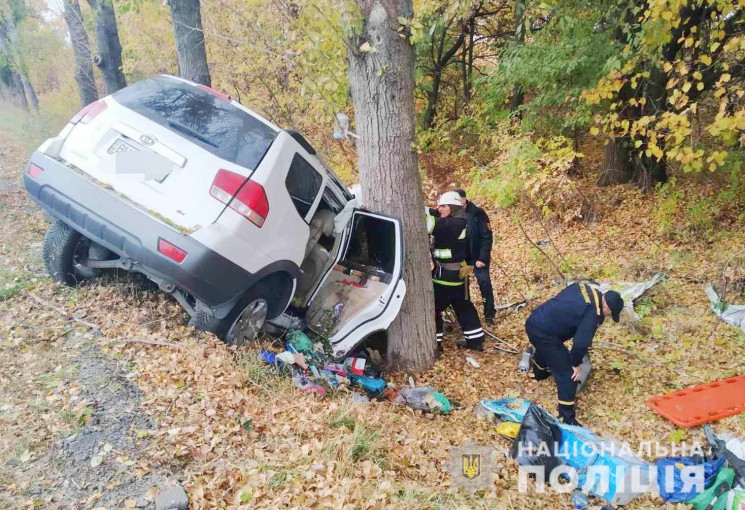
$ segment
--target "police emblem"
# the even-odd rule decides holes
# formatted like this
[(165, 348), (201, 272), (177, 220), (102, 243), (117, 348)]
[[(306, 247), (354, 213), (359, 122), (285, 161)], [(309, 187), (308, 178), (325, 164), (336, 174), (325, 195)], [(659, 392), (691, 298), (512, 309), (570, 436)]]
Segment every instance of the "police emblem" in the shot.
[(451, 459), (447, 466), (447, 469), (452, 479), (452, 487), (460, 487), (465, 489), (472, 494), (478, 490), (487, 488), (491, 485), (491, 481), (488, 475), (494, 472), (496, 467), (492, 460), (492, 448), (480, 446), (470, 441), (460, 448), (451, 447)]

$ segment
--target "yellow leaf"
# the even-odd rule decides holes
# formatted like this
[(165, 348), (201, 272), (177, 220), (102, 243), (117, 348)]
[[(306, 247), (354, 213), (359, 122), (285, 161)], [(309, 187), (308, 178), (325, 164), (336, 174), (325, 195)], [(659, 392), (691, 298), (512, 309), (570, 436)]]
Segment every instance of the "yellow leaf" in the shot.
[(720, 45), (720, 43), (719, 42), (715, 42), (711, 44), (710, 49), (711, 52), (715, 52)]
[(731, 78), (731, 75), (727, 73), (723, 74), (722, 74), (720, 78), (720, 81), (724, 83), (729, 82)]
[(711, 57), (708, 55), (704, 54), (699, 57), (699, 60), (703, 63), (708, 66), (711, 65), (712, 61)]
[(377, 51), (375, 47), (373, 47), (370, 43), (366, 41), (359, 48), (360, 51), (368, 53), (374, 53)]
[(672, 70), (673, 66), (669, 62), (665, 62), (663, 65), (663, 68), (664, 72), (668, 73)]
[(691, 86), (691, 83), (689, 82), (685, 82), (682, 87), (683, 92), (686, 93), (690, 90)]
[(696, 87), (698, 91), (700, 91), (704, 89), (704, 85), (703, 82), (698, 82)]
[(702, 75), (699, 71), (695, 71), (693, 74), (694, 79), (699, 81), (702, 80)]
[(594, 126), (593, 125), (590, 129), (590, 133), (594, 136), (596, 136), (599, 134), (599, 130), (598, 127)]

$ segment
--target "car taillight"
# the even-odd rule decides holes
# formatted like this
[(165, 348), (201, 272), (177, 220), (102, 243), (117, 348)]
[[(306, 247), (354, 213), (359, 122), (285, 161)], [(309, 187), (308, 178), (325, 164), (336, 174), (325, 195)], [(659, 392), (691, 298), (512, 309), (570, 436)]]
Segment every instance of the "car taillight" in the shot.
[(215, 90), (208, 86), (201, 84), (197, 85), (197, 89), (198, 88), (223, 99), (231, 103), (232, 99), (229, 95), (228, 95)]
[(32, 164), (28, 167), (27, 173), (31, 178), (35, 179), (41, 175), (43, 173), (43, 169), (37, 166), (37, 165)]
[(107, 103), (102, 100), (98, 100), (86, 106), (81, 110), (71, 119), (70, 123), (75, 124), (79, 122), (85, 124), (89, 123), (93, 119), (107, 108)]
[(269, 209), (268, 200), (264, 189), (261, 185), (236, 173), (221, 169), (217, 174), (210, 189), (210, 195), (248, 219), (258, 227), (262, 227), (268, 215)]
[(240, 190), (230, 203), (230, 207), (235, 210), (248, 219), (258, 227), (262, 227), (268, 215), (269, 209), (268, 200), (263, 186), (253, 181), (249, 180)]
[(158, 251), (162, 254), (178, 263), (184, 262), (182, 261), (187, 257), (187, 253), (174, 245), (163, 239), (159, 237), (158, 242)]

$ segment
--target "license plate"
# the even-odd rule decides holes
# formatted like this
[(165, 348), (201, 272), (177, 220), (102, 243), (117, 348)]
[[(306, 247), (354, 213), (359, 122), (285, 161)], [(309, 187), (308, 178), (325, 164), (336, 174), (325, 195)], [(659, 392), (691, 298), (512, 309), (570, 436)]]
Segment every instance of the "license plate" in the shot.
[(119, 138), (108, 148), (107, 153), (112, 154), (119, 153), (129, 151), (135, 151), (139, 150), (139, 149), (120, 138)]

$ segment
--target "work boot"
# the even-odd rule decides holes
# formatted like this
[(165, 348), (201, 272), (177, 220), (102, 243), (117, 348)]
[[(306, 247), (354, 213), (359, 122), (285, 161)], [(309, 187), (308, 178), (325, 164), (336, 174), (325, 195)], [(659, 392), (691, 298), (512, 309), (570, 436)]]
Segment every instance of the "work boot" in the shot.
[(437, 351), (438, 357), (442, 354), (444, 353), (444, 349), (442, 340), (437, 339)]
[(457, 341), (457, 347), (460, 349), (467, 349), (482, 352), (484, 351), (483, 346), (483, 337), (477, 340), (465, 340), (465, 339)]
[(532, 359), (531, 362), (535, 381), (540, 381), (544, 380), (548, 378), (552, 375), (549, 369), (541, 367), (535, 362), (535, 359)]
[(561, 422), (568, 425), (583, 426), (576, 420), (575, 411), (575, 406), (571, 405), (559, 404), (559, 410), (558, 417)]

